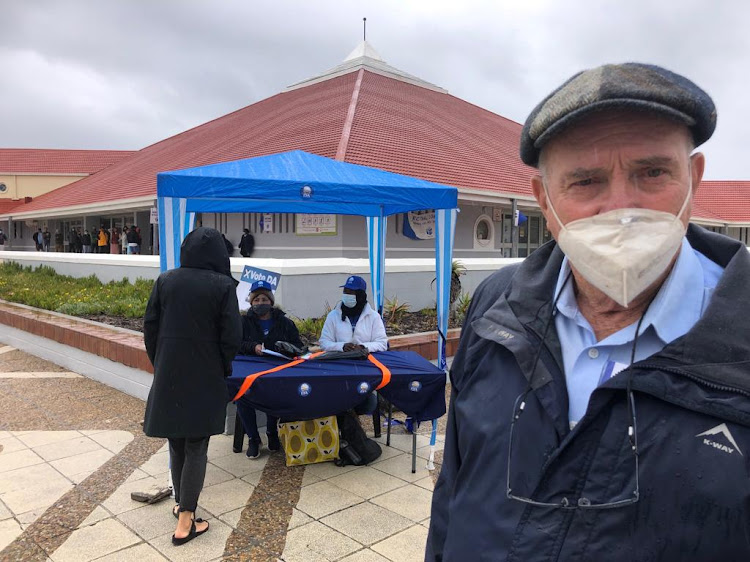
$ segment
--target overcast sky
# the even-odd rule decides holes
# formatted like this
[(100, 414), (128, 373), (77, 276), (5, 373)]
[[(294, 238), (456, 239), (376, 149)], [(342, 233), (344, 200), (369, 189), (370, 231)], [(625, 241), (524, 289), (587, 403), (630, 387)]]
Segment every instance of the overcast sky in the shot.
[(367, 16), (367, 39), (389, 64), (447, 89), (451, 94), (521, 123), (533, 106), (562, 81), (579, 70), (608, 62), (642, 61), (659, 64), (690, 77), (712, 95), (718, 108), (718, 128), (713, 138), (705, 146), (708, 179), (750, 179), (750, 32), (750, 2), (725, 0), (449, 0), (303, 0), (0, 0), (0, 147), (138, 149), (279, 92), (285, 87), (339, 64), (362, 38), (362, 17)]

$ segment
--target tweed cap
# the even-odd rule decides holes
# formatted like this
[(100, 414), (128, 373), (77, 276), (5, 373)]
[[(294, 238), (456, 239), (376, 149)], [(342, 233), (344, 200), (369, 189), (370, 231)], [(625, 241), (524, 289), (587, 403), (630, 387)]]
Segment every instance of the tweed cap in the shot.
[(716, 126), (716, 108), (710, 96), (689, 79), (658, 66), (638, 63), (605, 65), (576, 74), (554, 91), (535, 107), (527, 119), (521, 134), (520, 153), (522, 161), (529, 166), (538, 167), (540, 150), (551, 139), (582, 117), (596, 111), (624, 108), (656, 112), (685, 124), (691, 131), (695, 146), (700, 145), (711, 137)]

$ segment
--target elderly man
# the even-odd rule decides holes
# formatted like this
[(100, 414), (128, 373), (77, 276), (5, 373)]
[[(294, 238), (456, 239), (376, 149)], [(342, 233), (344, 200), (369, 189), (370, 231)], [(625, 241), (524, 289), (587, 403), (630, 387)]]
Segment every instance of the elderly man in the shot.
[(515, 267), (504, 268), (486, 280), (475, 293), (452, 369), (452, 394), (443, 466), (435, 489), (426, 560), (609, 561), (677, 561), (750, 560), (750, 346), (747, 335), (750, 328), (750, 255), (741, 243), (688, 224), (692, 198), (704, 172), (704, 155), (692, 151), (712, 135), (717, 117), (711, 97), (689, 80), (659, 67), (640, 64), (607, 65), (574, 76), (534, 108), (522, 131), (521, 160), (539, 169), (531, 185), (555, 239)]

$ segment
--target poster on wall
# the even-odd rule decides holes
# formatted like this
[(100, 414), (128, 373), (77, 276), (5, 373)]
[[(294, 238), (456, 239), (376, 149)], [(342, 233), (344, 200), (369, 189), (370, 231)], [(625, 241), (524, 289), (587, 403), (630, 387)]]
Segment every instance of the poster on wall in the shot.
[(282, 274), (266, 270), (249, 266), (245, 266), (239, 283), (236, 289), (236, 293), (240, 310), (245, 311), (249, 309), (250, 305), (247, 300), (252, 284), (257, 281), (262, 280), (267, 282), (271, 285), (273, 294), (275, 294)]
[(435, 225), (435, 214), (434, 210), (422, 210), (418, 211), (411, 211), (403, 215), (403, 226), (402, 231), (405, 236), (415, 240), (421, 240), (434, 239)]
[(337, 232), (336, 214), (295, 214), (295, 232), (297, 236), (335, 235)]
[(260, 231), (264, 233), (273, 233), (273, 214), (269, 213), (263, 213), (260, 218), (259, 225)]

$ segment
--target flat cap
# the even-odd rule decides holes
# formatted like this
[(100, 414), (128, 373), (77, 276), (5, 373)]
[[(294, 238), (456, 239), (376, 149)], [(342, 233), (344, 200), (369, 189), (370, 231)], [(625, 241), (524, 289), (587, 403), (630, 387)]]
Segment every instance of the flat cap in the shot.
[(540, 150), (552, 138), (571, 125), (574, 121), (593, 112), (608, 109), (628, 108), (655, 112), (672, 118), (686, 125), (692, 133), (695, 146), (700, 145), (711, 137), (716, 127), (716, 108), (710, 96), (687, 78), (655, 65), (635, 63), (605, 65), (576, 74), (555, 90), (533, 109), (525, 123), (521, 134), (520, 153), (522, 161), (529, 166), (538, 167)]

